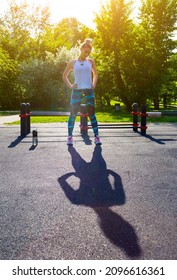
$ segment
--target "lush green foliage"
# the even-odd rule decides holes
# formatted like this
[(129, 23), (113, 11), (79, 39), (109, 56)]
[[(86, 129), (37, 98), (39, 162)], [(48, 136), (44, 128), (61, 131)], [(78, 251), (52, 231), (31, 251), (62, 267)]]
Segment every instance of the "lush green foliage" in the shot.
[(66, 88), (62, 80), (62, 73), (69, 60), (78, 56), (79, 48), (79, 42), (88, 37), (94, 38), (94, 50), (92, 55), (96, 62), (99, 78), (96, 90), (97, 107), (104, 109), (113, 98), (118, 101), (123, 101), (129, 111), (133, 102), (137, 102), (140, 104), (153, 101), (156, 109), (158, 109), (159, 102), (162, 98), (166, 107), (171, 100), (177, 99), (177, 54), (173, 52), (177, 45), (173, 37), (177, 19), (177, 0), (142, 0), (138, 21), (132, 20), (132, 10), (131, 1), (119, 0), (109, 0), (106, 5), (102, 7), (99, 13), (95, 16), (96, 30), (91, 29), (78, 22), (76, 18), (66, 18), (54, 25), (50, 24), (50, 11), (47, 7), (43, 9), (37, 7), (30, 11), (26, 1), (17, 6), (15, 0), (11, 0), (8, 11), (0, 17), (0, 107), (13, 109), (18, 108), (21, 102), (30, 102), (33, 108), (46, 108), (51, 109), (59, 107), (67, 108), (69, 103), (70, 90)]
[(20, 64), (19, 69), (19, 82), (23, 87), (25, 91), (25, 98), (30, 102), (32, 107), (44, 108), (53, 109), (57, 107), (64, 108), (68, 107), (70, 90), (68, 90), (61, 79), (61, 77), (67, 62), (78, 55), (78, 48), (74, 48), (74, 47), (69, 50), (66, 49), (66, 47), (61, 47), (55, 55), (50, 52), (46, 52), (45, 60), (35, 59), (31, 59)]
[[(168, 63), (176, 44), (172, 38), (177, 18), (177, 2), (169, 0), (143, 0), (139, 17), (140, 21), (136, 24), (130, 17), (130, 4), (123, 0), (110, 0), (108, 5), (103, 8), (101, 12), (96, 18), (97, 27), (98, 31), (97, 36), (97, 47), (100, 51), (100, 56), (97, 63), (101, 60), (104, 66), (100, 65), (103, 80), (106, 79), (109, 90), (106, 90), (107, 98), (114, 94), (118, 96), (126, 105), (129, 110), (133, 102), (146, 103), (148, 98), (159, 101), (159, 95), (163, 84), (167, 84), (166, 76), (168, 69)], [(104, 84), (101, 80), (100, 88), (104, 89)], [(109, 68), (105, 71), (106, 67)]]

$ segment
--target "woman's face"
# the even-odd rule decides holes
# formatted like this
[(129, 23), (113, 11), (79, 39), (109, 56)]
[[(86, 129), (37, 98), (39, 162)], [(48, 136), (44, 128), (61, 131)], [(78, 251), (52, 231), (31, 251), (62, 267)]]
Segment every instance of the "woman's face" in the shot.
[(83, 47), (81, 50), (81, 55), (83, 58), (87, 58), (89, 55), (91, 51), (92, 50), (88, 47)]

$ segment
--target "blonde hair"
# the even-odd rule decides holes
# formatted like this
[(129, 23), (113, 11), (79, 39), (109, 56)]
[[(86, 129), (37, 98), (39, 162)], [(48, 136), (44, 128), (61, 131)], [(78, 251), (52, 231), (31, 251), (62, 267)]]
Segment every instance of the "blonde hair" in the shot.
[(87, 40), (86, 38), (82, 44), (81, 43), (80, 49), (82, 49), (86, 47), (88, 47), (91, 51), (92, 49), (92, 39), (87, 38)]

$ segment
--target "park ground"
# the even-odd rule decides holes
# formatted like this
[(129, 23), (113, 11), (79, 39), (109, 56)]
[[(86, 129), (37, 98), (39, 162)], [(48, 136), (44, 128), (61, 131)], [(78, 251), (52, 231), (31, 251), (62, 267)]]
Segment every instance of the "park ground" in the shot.
[(74, 132), (74, 147), (68, 148), (66, 144), (67, 123), (52, 123), (50, 124), (32, 124), (32, 129), (38, 129), (39, 142), (37, 146), (33, 147), (31, 132), (26, 138), (19, 138), (20, 130), (19, 125), (0, 125), (0, 148), (1, 152), (0, 167), (1, 194), (0, 199), (0, 216), (1, 228), (0, 259), (12, 260), (17, 259), (117, 259), (154, 259), (175, 260), (177, 256), (177, 234), (176, 230), (177, 222), (177, 194), (176, 190), (177, 182), (176, 170), (177, 162), (177, 125), (173, 123), (161, 124), (157, 123), (149, 124), (146, 137), (129, 129), (113, 129), (99, 130), (103, 146), (94, 146), (92, 130), (88, 132), (90, 137), (82, 138), (77, 123)]

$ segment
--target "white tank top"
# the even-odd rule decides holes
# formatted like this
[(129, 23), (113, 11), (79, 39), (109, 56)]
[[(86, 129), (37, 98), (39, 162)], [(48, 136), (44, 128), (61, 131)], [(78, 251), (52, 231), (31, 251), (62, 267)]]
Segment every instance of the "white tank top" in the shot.
[(78, 60), (75, 61), (74, 66), (74, 73), (75, 83), (77, 83), (78, 87), (78, 89), (90, 89), (92, 86), (92, 77), (91, 64), (87, 58), (86, 60), (82, 62)]

